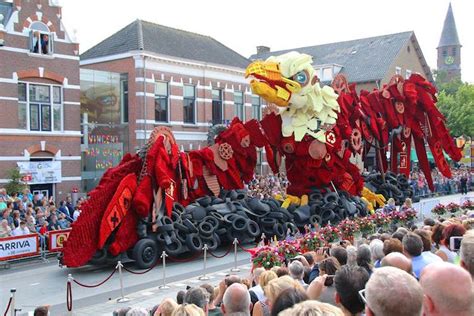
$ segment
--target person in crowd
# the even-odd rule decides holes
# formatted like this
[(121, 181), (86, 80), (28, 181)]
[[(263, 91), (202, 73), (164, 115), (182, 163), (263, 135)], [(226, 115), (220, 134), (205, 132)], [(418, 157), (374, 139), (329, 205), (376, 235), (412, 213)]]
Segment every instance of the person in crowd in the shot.
[(48, 227), (48, 231), (52, 231), (59, 230), (61, 229), (57, 219), (56, 215), (51, 215), (50, 217), (50, 221)]
[(417, 229), (413, 232), (416, 234), (422, 239), (423, 245), (423, 249), (422, 256), (424, 256), (430, 258), (433, 262), (440, 261), (438, 256), (431, 251), (432, 247), (431, 240), (431, 232), (426, 230), (421, 229)]
[(252, 307), (250, 300), (250, 295), (246, 287), (241, 284), (235, 283), (227, 288), (224, 294), (223, 301), (221, 306), (222, 314), (228, 316), (250, 316), (250, 311)]
[(278, 278), (286, 275), (289, 275), (289, 271), (287, 267), (275, 267), (275, 272)]
[(440, 243), (439, 251), (435, 253), (443, 260), (451, 263), (455, 263), (458, 258), (457, 253), (450, 248), (450, 241), (452, 237), (462, 237), (466, 231), (466, 230), (462, 225), (458, 224), (450, 224), (444, 228), (443, 231)]
[(280, 312), (279, 316), (297, 316), (295, 315), (302, 316), (344, 316), (343, 312), (338, 308), (330, 304), (324, 303), (319, 302), (314, 300), (307, 300), (294, 305), (293, 307)]
[(298, 303), (309, 299), (307, 294), (299, 289), (293, 288), (289, 288), (282, 291), (277, 297), (271, 311), (271, 316), (278, 316), (280, 312), (287, 309), (292, 307)]
[(68, 217), (71, 218), (73, 217), (73, 213), (70, 213), (70, 212), (67, 206), (65, 201), (60, 201), (59, 206), (59, 212), (63, 213), (64, 214)]
[(369, 245), (363, 244), (358, 247), (357, 252), (357, 265), (366, 269), (370, 276), (372, 274), (372, 270), (373, 268), (371, 258), (372, 256)]
[(59, 216), (58, 224), (60, 228), (61, 229), (65, 229), (69, 228), (70, 224), (68, 220), (66, 219), (66, 215), (64, 213), (60, 213)]
[(48, 316), (50, 311), (50, 306), (48, 305), (44, 305), (42, 306), (36, 307), (33, 313), (34, 316)]
[(382, 241), (378, 239), (375, 239), (370, 242), (369, 246), (371, 254), (371, 259), (374, 265), (374, 268), (379, 268), (381, 260), (384, 256), (385, 255), (383, 251), (384, 245)]
[(264, 297), (263, 289), (259, 282), (260, 275), (265, 271), (265, 269), (261, 267), (257, 267), (259, 268), (254, 269), (253, 274), (252, 272), (254, 286), (249, 289), (249, 292), (251, 296), (252, 303), (254, 304), (258, 301), (263, 299)]
[(421, 286), (413, 276), (397, 268), (391, 267), (382, 267), (375, 270), (366, 285), (365, 294), (366, 305), (365, 310), (367, 316), (383, 315), (384, 316), (397, 316), (401, 315), (408, 316), (420, 316), (422, 311), (423, 301), (423, 292)]
[(26, 227), (26, 222), (22, 221), (21, 221), (19, 226), (12, 231), (12, 235), (15, 236), (21, 236), (30, 234), (30, 230)]
[(296, 261), (296, 260), (291, 262), (288, 269), (291, 277), (298, 282), (306, 289), (308, 285), (303, 281), (304, 273), (304, 268), (303, 264), (299, 261)]
[(357, 248), (351, 245), (349, 247), (348, 245), (346, 249), (347, 253), (347, 265), (349, 265), (353, 266), (357, 265)]
[(126, 316), (127, 312), (132, 308), (130, 307), (124, 307), (114, 310), (112, 315), (115, 316)]
[(200, 308), (193, 304), (182, 304), (184, 305), (180, 305), (173, 311), (172, 316), (205, 316), (205, 315), (204, 311)]
[(428, 217), (426, 217), (423, 222), (425, 227), (426, 226), (432, 227), (436, 225), (436, 221), (432, 218)]
[(332, 247), (330, 250), (330, 256), (336, 258), (339, 263), (341, 266), (347, 264), (347, 251), (344, 247), (340, 246), (335, 246), (337, 247)]
[(200, 287), (196, 287), (189, 289), (186, 293), (184, 299), (184, 303), (187, 304), (193, 304), (200, 308), (201, 308), (204, 312), (206, 316), (208, 312), (208, 308), (209, 296), (206, 290)]
[(27, 227), (29, 229), (30, 233), (37, 233), (34, 216), (30, 215), (25, 218)]
[(402, 253), (403, 251), (403, 247), (402, 242), (398, 239), (394, 238), (390, 238), (390, 239), (384, 241), (383, 251), (385, 256), (393, 252), (398, 252)]
[(320, 276), (312, 281), (310, 285), (308, 286), (307, 293), (310, 299), (316, 299), (322, 302), (329, 303), (335, 305), (335, 295), (334, 276), (337, 271), (340, 267), (339, 261), (333, 257), (329, 257), (319, 262)]
[(207, 314), (210, 316), (220, 316), (222, 315), (221, 310), (214, 305), (215, 294), (214, 287), (209, 284), (202, 284), (201, 287), (202, 288), (207, 291), (208, 295), (208, 309)]
[(435, 258), (428, 257), (426, 256), (422, 256), (423, 248), (423, 242), (420, 236), (414, 233), (408, 233), (403, 240), (404, 253), (407, 257), (411, 259), (413, 272), (417, 279), (419, 278), (422, 271), (427, 265), (431, 263), (436, 262)]
[(348, 316), (359, 315), (364, 311), (364, 304), (359, 297), (359, 291), (363, 290), (370, 276), (364, 268), (356, 266), (344, 265), (335, 273), (334, 282), (336, 291), (335, 296), (335, 301), (338, 306), (340, 306), (344, 314)]
[(279, 294), (284, 290), (288, 288), (296, 288), (304, 292), (304, 289), (301, 284), (286, 274), (285, 276), (280, 277), (272, 280), (264, 287), (264, 291), (268, 301), (264, 304), (262, 304), (262, 308), (259, 312), (256, 305), (253, 311), (253, 316), (267, 315), (271, 315), (271, 310)]
[(444, 223), (436, 223), (432, 228), (432, 233), (431, 238), (435, 248), (439, 249), (440, 245), (441, 247), (441, 243), (443, 232), (443, 231), (447, 225)]
[(182, 291), (178, 291), (176, 297), (177, 304), (181, 305), (182, 304), (184, 303), (184, 297), (186, 293), (185, 291), (181, 290)]
[(219, 293), (216, 297), (214, 301), (214, 305), (217, 306), (221, 304), (226, 288), (235, 283), (241, 283), (241, 278), (237, 275), (227, 275), (226, 278), (219, 283)]
[(412, 199), (410, 198), (406, 198), (403, 204), (400, 208), (401, 211), (404, 212), (408, 211), (412, 211), (414, 210), (413, 208)]
[(46, 221), (44, 221), (42, 226), (40, 227), (39, 232), (40, 235), (45, 236), (48, 231), (49, 223)]
[(461, 267), (462, 267), (468, 271), (471, 275), (471, 276), (474, 281), (474, 230), (470, 230), (465, 233), (461, 242), (460, 254), (461, 262), (460, 260)]
[(386, 205), (383, 208), (383, 213), (387, 214), (391, 212), (396, 211), (396, 207), (395, 200), (393, 198), (389, 198), (387, 201)]
[(80, 215), (81, 211), (79, 207), (76, 207), (73, 213), (73, 221), (76, 221)]
[(461, 178), (460, 179), (460, 188), (461, 194), (467, 194), (468, 189), (467, 188), (467, 183), (468, 181), (467, 174), (463, 174)]
[(12, 230), (8, 223), (7, 219), (2, 219), (0, 225), (0, 238), (3, 238), (11, 236), (12, 232)]
[[(11, 228), (17, 228), (20, 224), (21, 220), (20, 216), (20, 212), (18, 210), (14, 210), (16, 211), (13, 211), (12, 215), (14, 216), (12, 216), (13, 222), (13, 227)], [(11, 209), (10, 207), (9, 209)]]
[(423, 290), (425, 297), (423, 303), (423, 307), (424, 315), (429, 316), (470, 316), (474, 315), (474, 288), (471, 276), (467, 271), (456, 265), (445, 262), (429, 264), (423, 271), (420, 278), (420, 284)]
[(262, 288), (264, 292), (262, 299), (259, 299), (257, 302), (253, 303), (253, 309), (252, 314), (255, 316), (269, 315), (270, 313), (269, 301), (265, 294), (265, 288), (268, 286), (269, 282), (273, 280), (278, 278), (277, 274), (275, 272), (271, 271), (265, 271), (261, 273), (259, 280), (259, 284)]
[(169, 298), (166, 298), (160, 303), (158, 308), (157, 309), (154, 313), (153, 316), (171, 316), (174, 311), (178, 306), (178, 304), (173, 300)]
[(413, 272), (412, 261), (400, 252), (393, 252), (388, 254), (382, 259), (381, 263), (381, 267), (384, 267), (389, 266), (398, 268), (412, 275), (413, 275)]
[(0, 211), (2, 211), (7, 208), (7, 205), (5, 199), (6, 201), (5, 197), (1, 196), (0, 197)]

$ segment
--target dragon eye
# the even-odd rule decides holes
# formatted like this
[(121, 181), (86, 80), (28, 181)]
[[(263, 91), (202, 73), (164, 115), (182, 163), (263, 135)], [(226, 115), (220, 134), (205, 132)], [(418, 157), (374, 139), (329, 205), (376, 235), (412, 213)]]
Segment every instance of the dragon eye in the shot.
[(300, 71), (293, 76), (293, 80), (297, 82), (302, 86), (306, 85), (308, 81), (308, 75), (306, 71)]

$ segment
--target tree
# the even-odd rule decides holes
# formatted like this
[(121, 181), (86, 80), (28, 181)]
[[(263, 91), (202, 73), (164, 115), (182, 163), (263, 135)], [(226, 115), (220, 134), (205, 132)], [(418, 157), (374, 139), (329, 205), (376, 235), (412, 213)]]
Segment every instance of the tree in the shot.
[(27, 187), (26, 184), (21, 181), (21, 177), (22, 177), (18, 168), (11, 168), (8, 173), (10, 180), (5, 186), (5, 188), (7, 192), (7, 194), (12, 195), (13, 193), (17, 193), (21, 192)]
[(463, 135), (473, 137), (474, 135), (474, 85), (472, 85), (455, 80), (441, 85), (437, 105), (439, 109), (446, 118), (448, 128), (450, 129), (452, 136), (459, 136)]

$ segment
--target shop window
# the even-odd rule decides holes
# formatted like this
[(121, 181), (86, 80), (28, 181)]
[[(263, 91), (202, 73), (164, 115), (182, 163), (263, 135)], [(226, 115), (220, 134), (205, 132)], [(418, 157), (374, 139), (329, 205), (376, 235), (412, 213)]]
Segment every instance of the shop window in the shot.
[(19, 101), (18, 110), (18, 127), (22, 129), (34, 131), (62, 131), (63, 127), (63, 116), (62, 87), (50, 85), (42, 85), (20, 82), (18, 85), (18, 97)]
[(252, 96), (252, 118), (255, 119), (260, 120), (261, 118), (261, 99), (259, 96), (253, 95)]
[(194, 124), (195, 122), (195, 87), (191, 85), (184, 85), (183, 90), (183, 122), (186, 123)]
[(243, 93), (239, 91), (235, 91), (237, 92), (234, 92), (234, 115), (243, 121), (244, 119), (244, 110), (243, 97)]
[(223, 119), (223, 115), (222, 94), (222, 90), (220, 89), (212, 89), (212, 123), (215, 124), (221, 124)]
[(45, 24), (41, 22), (32, 22), (30, 29), (30, 34), (29, 39), (30, 51), (34, 53), (48, 55), (53, 53), (53, 35)]
[(160, 122), (168, 122), (168, 98), (169, 92), (168, 87), (168, 83), (164, 82), (156, 82), (155, 85), (155, 121)]

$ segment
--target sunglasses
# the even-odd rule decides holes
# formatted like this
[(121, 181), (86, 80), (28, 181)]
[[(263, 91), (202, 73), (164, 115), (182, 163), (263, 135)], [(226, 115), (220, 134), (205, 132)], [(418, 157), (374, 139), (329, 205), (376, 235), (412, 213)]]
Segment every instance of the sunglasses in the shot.
[(367, 301), (365, 295), (366, 295), (365, 292), (366, 294), (366, 289), (363, 289), (358, 292), (358, 293), (360, 297), (364, 303), (365, 304), (367, 304)]

